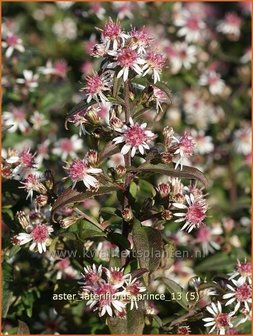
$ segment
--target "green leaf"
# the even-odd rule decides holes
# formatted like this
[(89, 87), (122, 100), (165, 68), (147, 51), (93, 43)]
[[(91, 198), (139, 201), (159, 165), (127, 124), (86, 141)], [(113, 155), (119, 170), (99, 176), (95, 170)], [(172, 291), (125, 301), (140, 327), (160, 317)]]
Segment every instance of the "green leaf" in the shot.
[(184, 165), (182, 170), (172, 168), (165, 164), (159, 164), (155, 165), (147, 163), (140, 166), (138, 168), (132, 167), (129, 168), (128, 171), (139, 173), (156, 173), (174, 177), (178, 177), (198, 180), (206, 187), (208, 186), (208, 182), (206, 178), (202, 172), (194, 167), (185, 166)]
[[(139, 221), (135, 220), (134, 222), (132, 234), (133, 234), (133, 240), (136, 254), (138, 262), (140, 267), (146, 269), (150, 271), (154, 271), (159, 265), (162, 256), (163, 246), (162, 239), (160, 231), (154, 229), (150, 227), (146, 227), (141, 225)], [(148, 275), (144, 275), (144, 280), (147, 285), (148, 282)]]
[(236, 261), (236, 255), (234, 260), (231, 256), (222, 252), (219, 253), (216, 253), (216, 254), (207, 258), (202, 262), (195, 267), (195, 271), (198, 272), (204, 272), (207, 270), (212, 271), (216, 271), (225, 270), (223, 269), (231, 270), (233, 267)]
[(83, 188), (77, 187), (74, 190), (70, 187), (67, 189), (57, 198), (52, 207), (52, 218), (57, 210), (58, 210), (64, 206), (69, 205), (71, 204), (85, 201), (85, 200), (93, 197), (102, 195), (110, 193), (117, 190), (117, 186), (113, 186), (105, 187), (103, 186), (99, 188), (99, 190), (94, 192), (90, 191), (88, 191), (82, 192), (77, 189), (81, 190)]
[(75, 225), (77, 225), (78, 229), (78, 235), (81, 240), (85, 240), (90, 238), (99, 237), (104, 237), (106, 236), (105, 232), (101, 230), (97, 227), (91, 223), (87, 221), (83, 220), (79, 220)]
[[(172, 280), (171, 279), (163, 278), (163, 281), (167, 288), (170, 293), (176, 298), (175, 302), (176, 302), (182, 306), (185, 310), (188, 310), (188, 303), (186, 297), (187, 296), (186, 293), (182, 287)], [(179, 294), (180, 293), (182, 294)]]
[(122, 234), (116, 233), (108, 233), (108, 237), (107, 235), (108, 240), (120, 247), (124, 249), (130, 249), (130, 244), (128, 240)]
[(143, 310), (142, 310), (140, 306), (139, 309), (128, 310), (126, 319), (115, 318), (111, 317), (107, 319), (108, 326), (110, 330), (111, 334), (118, 334), (116, 335), (125, 334), (137, 334), (141, 335), (143, 333), (144, 323), (144, 318), (145, 318)]
[(17, 335), (29, 335), (30, 333), (30, 331), (28, 325), (24, 322), (19, 320), (18, 323)]

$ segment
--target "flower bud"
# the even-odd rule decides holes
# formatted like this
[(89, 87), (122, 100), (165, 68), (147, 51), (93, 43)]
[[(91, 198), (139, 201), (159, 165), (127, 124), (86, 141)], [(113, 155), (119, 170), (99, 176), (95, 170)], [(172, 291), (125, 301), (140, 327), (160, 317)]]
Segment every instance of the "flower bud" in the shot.
[(162, 155), (161, 159), (162, 157), (162, 162), (165, 163), (171, 163), (172, 161), (172, 157), (171, 153), (167, 152), (163, 152)]
[(121, 129), (123, 126), (123, 122), (117, 117), (112, 117), (109, 122), (111, 128), (115, 129), (113, 130)]
[(89, 122), (93, 124), (99, 124), (99, 116), (97, 112), (97, 109), (95, 108), (90, 108), (87, 113), (86, 116)]
[(172, 138), (174, 134), (174, 129), (173, 131), (172, 127), (166, 126), (163, 131), (164, 139), (164, 141), (166, 148), (170, 147), (170, 146), (172, 139)]
[(124, 220), (128, 222), (132, 220), (133, 218), (133, 214), (131, 209), (129, 208), (124, 208), (126, 209), (122, 210), (122, 216)]
[(44, 207), (46, 204), (47, 206), (48, 198), (46, 195), (38, 195), (37, 197), (36, 195), (35, 202), (38, 207)]
[(116, 167), (116, 172), (119, 178), (124, 177), (126, 173), (126, 168), (124, 166), (120, 165)]
[(98, 152), (94, 150), (89, 150), (86, 155), (87, 159), (90, 165), (91, 164), (92, 166), (96, 166), (98, 162)]
[(172, 219), (173, 217), (173, 213), (169, 210), (164, 210), (162, 213), (162, 218), (167, 221)]
[(70, 216), (68, 217), (67, 217), (61, 220), (60, 222), (60, 226), (63, 228), (67, 228), (76, 223), (76, 222), (79, 218), (75, 216)]
[(50, 170), (47, 170), (44, 175), (45, 176), (45, 180), (44, 183), (46, 187), (50, 190), (53, 188), (54, 184), (54, 179), (52, 174)]
[(179, 193), (173, 196), (173, 201), (177, 203), (184, 203), (185, 199), (184, 195)]
[(20, 224), (25, 231), (30, 224), (29, 216), (22, 211), (18, 211), (16, 214), (17, 217)]
[(161, 198), (165, 198), (169, 195), (170, 191), (170, 185), (166, 183), (163, 183), (159, 184), (157, 189), (161, 197)]

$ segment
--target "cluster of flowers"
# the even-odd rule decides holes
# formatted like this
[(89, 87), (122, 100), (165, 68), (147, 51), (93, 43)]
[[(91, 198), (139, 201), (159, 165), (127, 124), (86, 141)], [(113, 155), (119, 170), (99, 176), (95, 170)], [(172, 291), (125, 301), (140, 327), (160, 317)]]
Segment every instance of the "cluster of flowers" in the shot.
[(107, 313), (110, 317), (115, 316), (122, 318), (126, 318), (126, 308), (127, 304), (130, 304), (129, 309), (131, 310), (138, 307), (138, 302), (139, 300), (138, 295), (147, 290), (136, 277), (132, 277), (130, 273), (124, 275), (124, 269), (115, 267), (109, 269), (101, 265), (97, 268), (95, 264), (85, 267), (83, 277), (84, 282), (81, 283), (82, 287), (82, 292), (84, 300), (88, 295), (87, 306), (94, 311), (98, 311), (99, 316), (103, 316)]
[(210, 317), (206, 317), (202, 320), (205, 322), (205, 327), (210, 328), (209, 333), (211, 333), (215, 330), (219, 334), (225, 334), (233, 332), (234, 334), (238, 333), (235, 328), (241, 324), (251, 320), (251, 316), (252, 310), (251, 311), (252, 297), (252, 266), (251, 262), (245, 260), (244, 262), (238, 261), (235, 269), (229, 276), (229, 282), (226, 286), (226, 294), (224, 294), (222, 298), (224, 303), (225, 303), (225, 307), (232, 307), (232, 311), (231, 309), (230, 312), (222, 312), (222, 306), (221, 301), (213, 302), (206, 307), (207, 312), (213, 316)]

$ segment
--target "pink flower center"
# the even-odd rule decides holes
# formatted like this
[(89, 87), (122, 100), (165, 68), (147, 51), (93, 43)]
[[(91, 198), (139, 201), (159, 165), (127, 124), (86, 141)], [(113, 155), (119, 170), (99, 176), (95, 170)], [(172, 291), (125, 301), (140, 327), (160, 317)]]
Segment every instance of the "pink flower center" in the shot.
[(73, 144), (71, 140), (66, 138), (67, 139), (62, 139), (60, 143), (60, 147), (63, 152), (65, 152), (69, 153), (73, 151), (74, 149)]
[(208, 78), (208, 83), (209, 85), (213, 85), (218, 84), (216, 83), (220, 80), (219, 79), (216, 75), (213, 75)]
[(32, 168), (33, 166), (34, 161), (33, 159), (33, 155), (28, 151), (26, 152), (22, 152), (20, 155), (20, 160), (23, 165), (27, 167)]
[(187, 27), (192, 30), (198, 30), (199, 28), (199, 20), (196, 18), (192, 17), (188, 19), (187, 23)]
[(96, 283), (101, 279), (99, 275), (95, 272), (91, 270), (91, 271), (86, 274), (85, 275), (85, 282), (88, 284), (94, 285), (94, 283)]
[(135, 296), (139, 294), (140, 292), (140, 287), (138, 282), (134, 282), (136, 283), (130, 284), (131, 285), (127, 286), (127, 290), (130, 294)]
[(32, 230), (31, 234), (35, 242), (43, 242), (47, 239), (49, 235), (47, 226), (44, 224), (37, 224), (33, 230)]
[(205, 212), (205, 210), (203, 206), (200, 202), (196, 201), (191, 205), (189, 207), (186, 214), (186, 220), (191, 223), (197, 225), (201, 224), (205, 218), (206, 217)]
[(155, 52), (150, 52), (147, 57), (147, 60), (150, 66), (155, 69), (158, 70), (162, 70), (162, 69), (164, 65), (165, 61), (164, 57), (160, 54), (154, 53)]
[(58, 60), (60, 61), (56, 61), (54, 65), (54, 68), (57, 73), (58, 74), (64, 76), (66, 74), (67, 70), (67, 65), (65, 61), (63, 60)]
[(97, 289), (96, 294), (100, 296), (100, 298), (99, 302), (100, 306), (110, 305), (113, 299), (113, 294), (115, 294), (116, 290), (114, 289), (112, 285), (108, 284), (101, 284), (99, 288)]
[(237, 266), (237, 271), (242, 275), (246, 275), (250, 276), (252, 271), (252, 266), (250, 262), (245, 263), (239, 264)]
[(227, 24), (237, 27), (240, 27), (241, 23), (241, 20), (236, 14), (232, 13), (228, 13), (226, 16), (225, 20)]
[(121, 28), (120, 24), (115, 23), (111, 20), (109, 20), (105, 25), (104, 30), (103, 28), (103, 33), (102, 33), (104, 37), (107, 37), (111, 39), (115, 39), (119, 36), (121, 32)]
[(206, 242), (210, 240), (210, 235), (211, 237), (210, 230), (208, 228), (203, 226), (203, 227), (200, 228), (197, 234), (197, 239), (202, 242)]
[(178, 328), (178, 334), (182, 334), (185, 335), (189, 334), (189, 328), (187, 327), (182, 326)]
[(14, 35), (9, 35), (8, 37), (7, 35), (6, 42), (9, 46), (13, 47), (17, 44), (18, 40), (18, 37)]
[(185, 133), (180, 139), (179, 147), (183, 152), (185, 157), (188, 157), (192, 155), (194, 147), (195, 147), (194, 143), (192, 139), (189, 135)]
[(103, 84), (102, 80), (99, 75), (93, 75), (95, 76), (91, 76), (87, 77), (87, 84), (85, 88), (85, 92), (86, 90), (87, 94), (89, 94), (93, 95), (98, 93), (102, 90), (103, 86)]
[(121, 50), (117, 57), (117, 61), (120, 66), (123, 67), (131, 67), (137, 59), (137, 55), (136, 51), (129, 48), (126, 48)]
[(65, 270), (68, 266), (69, 268), (70, 263), (68, 258), (63, 258), (65, 259), (60, 260), (56, 265), (58, 269), (63, 270)]
[(137, 124), (135, 124), (127, 129), (125, 132), (125, 137), (126, 143), (130, 144), (132, 146), (138, 146), (140, 145), (147, 140), (147, 137), (144, 130)]
[(76, 161), (75, 159), (68, 169), (68, 171), (70, 178), (74, 181), (82, 180), (86, 175), (87, 167), (87, 166), (82, 160), (78, 159)]
[(18, 121), (22, 121), (25, 120), (25, 114), (24, 110), (20, 109), (15, 109), (13, 110), (13, 114), (14, 118)]
[(111, 273), (111, 280), (113, 283), (117, 283), (122, 281), (123, 280), (123, 276), (124, 276), (122, 271), (113, 271), (109, 272)]
[(246, 283), (241, 286), (237, 288), (236, 293), (236, 297), (238, 300), (239, 301), (245, 301), (251, 298), (251, 294), (252, 290), (251, 291), (251, 286)]
[(219, 313), (216, 317), (216, 325), (219, 327), (228, 327), (230, 322), (230, 318), (228, 314), (224, 313)]

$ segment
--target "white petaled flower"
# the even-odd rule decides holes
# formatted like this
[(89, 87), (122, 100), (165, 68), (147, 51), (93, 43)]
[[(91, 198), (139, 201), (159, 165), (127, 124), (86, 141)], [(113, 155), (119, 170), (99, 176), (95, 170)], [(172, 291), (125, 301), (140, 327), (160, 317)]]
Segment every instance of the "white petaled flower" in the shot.
[(126, 284), (124, 287), (124, 294), (128, 296), (130, 296), (130, 310), (134, 309), (134, 308), (138, 309), (138, 298), (137, 298), (139, 294), (146, 291), (147, 290), (146, 287), (142, 286), (142, 285), (139, 280), (136, 279), (138, 278), (131, 278), (133, 277), (129, 274), (130, 275), (128, 279), (126, 279)]
[(203, 36), (204, 30), (206, 26), (202, 19), (196, 15), (194, 15), (190, 12), (187, 10), (183, 10), (181, 15), (176, 18), (174, 22), (176, 26), (181, 27), (178, 31), (177, 35), (181, 37), (185, 37), (186, 42), (198, 42)]
[(123, 20), (125, 18), (133, 19), (133, 9), (134, 11), (133, 5), (131, 2), (127, 1), (113, 1), (112, 4), (115, 10), (116, 10), (118, 14), (118, 18), (119, 20)]
[(225, 18), (221, 21), (217, 27), (217, 31), (229, 36), (236, 40), (240, 37), (241, 31), (241, 19), (237, 14), (233, 12), (230, 12), (226, 14)]
[(46, 189), (46, 188), (40, 181), (38, 176), (34, 174), (30, 173), (23, 182), (20, 183), (24, 186), (18, 187), (20, 188), (24, 188), (28, 192), (27, 197), (28, 198), (30, 197), (32, 201), (33, 196), (33, 192), (36, 191), (39, 193), (43, 193), (45, 194), (47, 190)]
[(145, 55), (147, 52), (147, 50), (150, 46), (152, 39), (148, 31), (144, 26), (143, 28), (139, 29), (137, 29), (133, 28), (130, 33), (131, 39), (131, 47), (132, 45), (133, 49), (137, 49), (137, 52), (142, 55)]
[(106, 13), (106, 11), (101, 4), (102, 3), (96, 2), (91, 2), (93, 3), (89, 3), (90, 8), (89, 13), (90, 14), (96, 15), (99, 20), (103, 20)]
[(17, 240), (19, 245), (23, 245), (29, 243), (30, 241), (30, 245), (29, 250), (32, 251), (36, 250), (40, 253), (46, 252), (47, 246), (50, 242), (50, 234), (54, 231), (52, 226), (51, 226), (41, 223), (42, 224), (38, 224), (31, 226), (27, 226), (27, 232), (29, 229), (29, 233), (19, 233), (19, 234), (15, 236), (15, 240)]
[(203, 130), (201, 130), (197, 132), (196, 130), (192, 130), (191, 133), (192, 136), (195, 144), (196, 145), (195, 150), (195, 152), (202, 155), (211, 153), (214, 149), (214, 145), (212, 141), (212, 137), (210, 136), (206, 136)]
[(252, 132), (251, 128), (249, 124), (245, 124), (243, 127), (235, 131), (234, 136), (234, 145), (237, 152), (238, 153), (245, 155), (247, 155), (251, 153), (252, 149)]
[(175, 148), (174, 155), (179, 155), (179, 158), (176, 163), (175, 168), (176, 170), (179, 165), (180, 165), (182, 171), (184, 160), (184, 159), (188, 159), (191, 155), (192, 156), (195, 146), (192, 136), (186, 132), (178, 139), (174, 136), (172, 137)]
[(78, 181), (82, 181), (87, 188), (87, 189), (96, 188), (98, 187), (98, 180), (94, 177), (91, 175), (96, 175), (102, 173), (102, 169), (90, 167), (89, 166), (84, 160), (79, 159), (75, 159), (72, 163), (68, 164), (65, 168), (71, 180), (74, 182), (73, 187), (73, 189)]
[(231, 304), (236, 303), (234, 310), (235, 314), (239, 309), (240, 308), (245, 308), (248, 313), (251, 309), (252, 297), (252, 286), (244, 281), (244, 279), (235, 280), (233, 279), (231, 280), (234, 285), (234, 287), (229, 284), (227, 284), (227, 288), (228, 288), (230, 292), (223, 295), (223, 299), (228, 300), (225, 305), (227, 305), (226, 306)]
[(106, 49), (118, 50), (120, 44), (124, 45), (125, 41), (125, 40), (129, 38), (129, 35), (126, 34), (122, 31), (121, 26), (119, 22), (114, 22), (110, 17), (109, 19), (106, 23), (103, 29), (98, 29), (101, 31), (102, 41), (104, 44)]
[(136, 50), (132, 48), (128, 47), (127, 47), (115, 52), (109, 52), (110, 55), (115, 56), (115, 61), (112, 62), (107, 65), (107, 68), (114, 68), (119, 65), (120, 69), (117, 75), (117, 78), (123, 77), (124, 82), (125, 81), (127, 80), (129, 75), (129, 71), (131, 70), (135, 71), (138, 75), (142, 76), (142, 70), (141, 66), (145, 64), (146, 61), (144, 59), (140, 58)]
[(209, 90), (212, 95), (217, 95), (222, 94), (223, 91), (225, 87), (225, 83), (224, 82), (221, 78), (220, 74), (214, 71), (210, 71), (201, 75), (199, 80), (199, 84), (203, 86), (208, 86)]
[(15, 81), (19, 84), (23, 84), (27, 86), (30, 91), (34, 91), (38, 86), (38, 81), (39, 75), (37, 74), (33, 74), (33, 72), (29, 70), (24, 70), (23, 73), (24, 78), (19, 78)]
[(134, 123), (132, 119), (130, 117), (130, 122), (128, 126), (126, 125), (123, 126), (121, 131), (122, 135), (117, 137), (112, 141), (116, 143), (116, 144), (123, 143), (125, 143), (120, 152), (124, 155), (128, 153), (131, 149), (131, 156), (133, 157), (136, 153), (137, 149), (143, 156), (145, 149), (149, 149), (149, 147), (148, 142), (152, 141), (155, 137), (154, 133), (153, 133), (149, 130), (146, 129), (147, 124), (145, 123), (142, 124)]
[(33, 124), (33, 128), (36, 130), (40, 130), (41, 128), (42, 127), (48, 124), (48, 120), (45, 118), (44, 114), (40, 113), (37, 111), (36, 110), (30, 118), (31, 123)]
[(232, 273), (228, 274), (230, 275), (229, 280), (239, 277), (238, 280), (238, 281), (242, 281), (243, 280), (244, 282), (248, 281), (251, 285), (252, 281), (252, 265), (250, 261), (247, 261), (246, 257), (244, 262), (242, 262), (239, 260), (238, 259), (237, 264), (235, 269)]
[(195, 198), (192, 193), (190, 196), (186, 195), (185, 194), (185, 199), (187, 203), (188, 204), (177, 203), (173, 203), (174, 207), (181, 210), (185, 210), (187, 212), (174, 213), (174, 217), (180, 217), (174, 221), (177, 222), (184, 222), (185, 220), (185, 223), (181, 229), (182, 230), (186, 229), (186, 231), (190, 232), (195, 228), (199, 228), (202, 224), (204, 220), (206, 217), (207, 206), (205, 200), (201, 198)]
[(47, 314), (44, 311), (39, 314), (40, 321), (34, 323), (34, 327), (35, 329), (43, 331), (43, 334), (58, 334), (60, 330), (61, 331), (66, 331), (66, 320), (61, 316), (59, 316), (55, 309), (51, 308)]
[(108, 282), (113, 285), (116, 287), (114, 288), (120, 288), (130, 276), (130, 274), (124, 274), (124, 270), (116, 267), (113, 267), (109, 269), (105, 268), (104, 270), (107, 276)]
[(155, 84), (158, 81), (160, 81), (160, 74), (163, 68), (165, 63), (165, 59), (163, 55), (153, 52), (148, 52), (145, 59), (145, 64), (144, 64), (142, 69), (143, 71), (143, 76), (145, 76), (149, 73), (151, 72)]
[(110, 71), (106, 71), (100, 75), (96, 74), (96, 73), (90, 76), (86, 76), (86, 85), (82, 90), (85, 94), (86, 95), (87, 103), (90, 103), (92, 99), (96, 100), (97, 102), (101, 102), (100, 101), (104, 103), (108, 100), (104, 93), (104, 91), (109, 91), (111, 87), (112, 83), (112, 74)]
[(173, 74), (177, 73), (183, 68), (187, 69), (188, 71), (192, 66), (193, 64), (197, 62), (197, 49), (196, 47), (192, 45), (188, 45), (187, 43), (183, 42), (176, 42), (175, 44), (170, 46), (166, 48), (167, 57), (171, 64), (171, 71)]
[(217, 333), (222, 335), (226, 334), (226, 330), (233, 327), (233, 325), (231, 322), (231, 317), (232, 317), (234, 313), (222, 313), (222, 307), (220, 302), (218, 301), (216, 306), (212, 301), (211, 305), (206, 307), (206, 310), (213, 316), (211, 317), (207, 317), (202, 320), (205, 322), (205, 327), (211, 327), (209, 333), (212, 333), (215, 329)]
[(23, 133), (24, 133), (28, 130), (30, 126), (27, 120), (27, 116), (23, 108), (14, 107), (13, 105), (10, 112), (3, 112), (3, 121), (8, 130), (8, 132), (13, 133), (19, 130)]
[(5, 54), (7, 58), (11, 57), (14, 51), (16, 50), (22, 53), (23, 51), (24, 53), (25, 49), (23, 45), (22, 39), (21, 39), (17, 36), (15, 34), (8, 32), (5, 39), (2, 43), (2, 47), (5, 48), (6, 48), (6, 50)]
[(204, 226), (200, 227), (197, 233), (196, 240), (196, 242), (200, 244), (202, 248), (203, 252), (204, 255), (208, 255), (210, 253), (214, 253), (215, 251), (220, 249), (220, 244), (218, 243), (216, 238), (220, 236), (221, 235), (223, 231), (221, 227), (222, 226), (207, 227), (209, 226)]
[[(102, 270), (103, 272), (102, 265), (100, 265), (97, 269), (97, 267), (94, 263), (92, 266), (88, 266), (84, 267), (84, 274), (82, 274), (82, 275), (84, 279), (84, 283), (83, 283), (85, 286), (89, 285), (93, 286), (102, 279)], [(82, 284), (82, 282), (80, 283)]]
[(69, 157), (73, 159), (77, 157), (77, 152), (81, 150), (83, 147), (83, 140), (77, 137), (79, 136), (75, 135), (74, 135), (70, 138), (63, 138), (59, 140), (55, 143), (53, 150), (52, 148), (52, 153), (58, 156), (60, 156), (63, 161), (64, 161)]
[(63, 20), (55, 22), (52, 27), (52, 30), (56, 36), (60, 39), (65, 39), (72, 40), (76, 39), (77, 35), (77, 26), (75, 22), (72, 18), (68, 17), (65, 17)]

